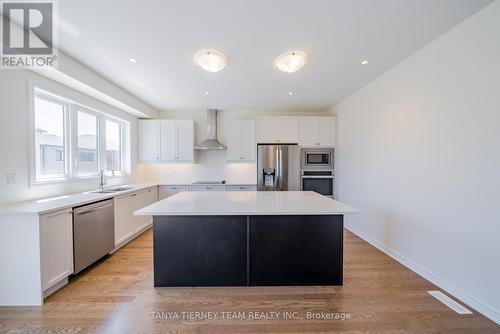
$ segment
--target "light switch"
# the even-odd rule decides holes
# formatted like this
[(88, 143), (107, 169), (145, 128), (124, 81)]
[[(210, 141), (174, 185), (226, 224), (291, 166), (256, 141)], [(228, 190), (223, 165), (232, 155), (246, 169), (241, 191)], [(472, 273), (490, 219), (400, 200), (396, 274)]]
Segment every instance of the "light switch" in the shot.
[(16, 184), (16, 174), (12, 173), (8, 173), (10, 174), (7, 174), (7, 185), (9, 186), (15, 184)]

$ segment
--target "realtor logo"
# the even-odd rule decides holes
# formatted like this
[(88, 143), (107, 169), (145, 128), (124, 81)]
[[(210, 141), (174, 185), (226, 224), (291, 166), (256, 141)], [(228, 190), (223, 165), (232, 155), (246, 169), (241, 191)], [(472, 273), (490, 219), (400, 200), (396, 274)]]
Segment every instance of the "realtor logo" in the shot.
[(53, 66), (56, 59), (54, 44), (54, 5), (53, 1), (34, 2), (26, 2), (4, 1), (2, 4), (2, 53), (1, 68), (17, 68)]

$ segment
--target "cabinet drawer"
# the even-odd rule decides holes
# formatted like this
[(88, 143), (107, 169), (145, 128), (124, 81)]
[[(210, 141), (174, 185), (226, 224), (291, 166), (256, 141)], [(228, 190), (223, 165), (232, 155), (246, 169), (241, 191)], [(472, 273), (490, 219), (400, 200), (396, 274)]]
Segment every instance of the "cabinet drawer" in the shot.
[(167, 197), (183, 191), (189, 191), (191, 186), (187, 185), (162, 185), (164, 186), (159, 186), (159, 200), (161, 200)]
[(255, 185), (231, 185), (227, 186), (227, 191), (257, 191), (257, 186)]
[(166, 190), (173, 191), (181, 192), (182, 191), (189, 191), (190, 186), (188, 185), (166, 185), (168, 186), (163, 186)]
[(226, 186), (224, 185), (191, 185), (191, 191), (226, 191)]

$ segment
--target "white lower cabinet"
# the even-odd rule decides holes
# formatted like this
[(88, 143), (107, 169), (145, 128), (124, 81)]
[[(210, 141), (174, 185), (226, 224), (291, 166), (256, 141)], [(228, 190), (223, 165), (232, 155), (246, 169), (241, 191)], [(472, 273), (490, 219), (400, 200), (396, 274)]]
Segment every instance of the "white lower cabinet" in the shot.
[(114, 201), (115, 239), (115, 246), (121, 243), (130, 237), (131, 237), (134, 232), (132, 217), (132, 199), (131, 195), (124, 195), (126, 196), (115, 197)]
[(73, 226), (72, 213), (71, 209), (66, 209), (46, 214), (40, 216), (40, 240), (41, 262), (42, 291), (44, 291), (58, 283), (73, 273)]
[[(144, 207), (149, 205), (148, 198), (149, 200), (147, 191), (141, 191), (131, 195), (132, 197), (132, 213)], [(133, 220), (134, 232), (138, 232), (146, 227), (150, 221), (150, 216), (133, 216)]]
[(255, 185), (228, 185), (227, 187), (227, 191), (257, 191), (257, 186)]
[(165, 185), (163, 186), (159, 186), (158, 194), (159, 200), (165, 199), (166, 198), (177, 193), (184, 191), (190, 191), (190, 186), (188, 185)]
[(120, 196), (114, 198), (115, 222), (115, 246), (120, 245), (131, 238), (137, 233), (139, 233), (152, 224), (152, 216), (134, 216), (134, 212), (155, 202), (158, 201), (158, 188), (155, 186), (135, 192), (131, 194)]

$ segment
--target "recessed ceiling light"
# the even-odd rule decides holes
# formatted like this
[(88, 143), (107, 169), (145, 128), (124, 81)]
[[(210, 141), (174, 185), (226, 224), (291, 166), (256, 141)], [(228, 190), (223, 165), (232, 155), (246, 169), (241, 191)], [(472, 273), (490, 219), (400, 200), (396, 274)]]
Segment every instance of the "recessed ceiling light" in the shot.
[(207, 71), (212, 72), (217, 72), (223, 69), (227, 65), (228, 61), (227, 57), (222, 53), (216, 50), (202, 50), (195, 54), (194, 59), (195, 63), (202, 68)]
[(129, 61), (132, 63), (137, 63), (137, 59), (133, 58), (129, 58)]
[(209, 91), (205, 91), (205, 95), (209, 95), (210, 94)]
[(293, 92), (288, 92), (288, 95), (291, 95), (289, 96), (293, 95)]
[(305, 64), (307, 59), (307, 55), (303, 52), (299, 51), (289, 51), (291, 52), (286, 52), (282, 54), (275, 59), (274, 64), (280, 71), (287, 73), (292, 73), (297, 71), (302, 68)]
[(367, 62), (369, 61), (365, 60), (361, 62), (361, 65), (365, 65), (369, 63)]

